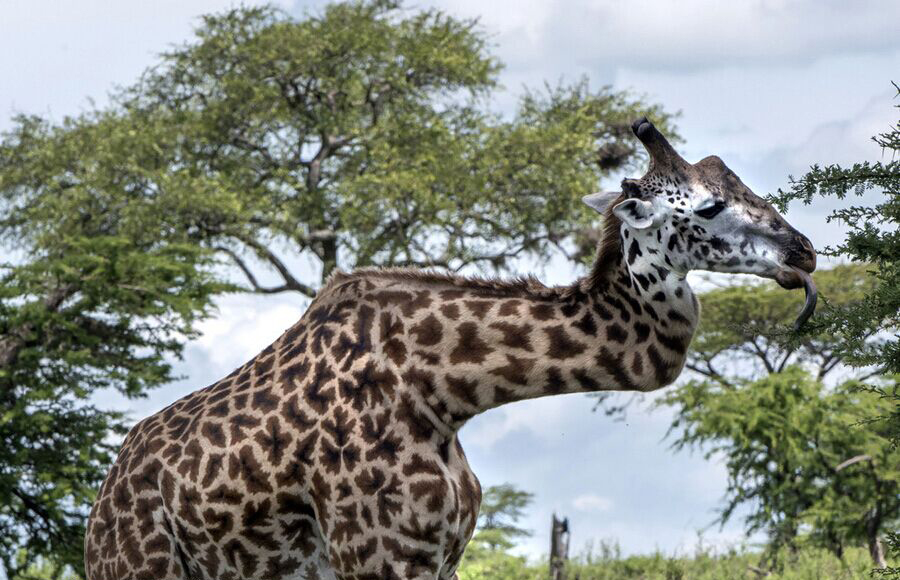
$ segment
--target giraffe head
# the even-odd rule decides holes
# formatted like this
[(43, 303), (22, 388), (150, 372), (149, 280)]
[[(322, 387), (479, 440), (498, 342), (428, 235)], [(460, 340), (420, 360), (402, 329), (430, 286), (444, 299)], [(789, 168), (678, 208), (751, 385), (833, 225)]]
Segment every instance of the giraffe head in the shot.
[[(811, 315), (815, 307), (816, 289), (809, 275), (816, 267), (816, 253), (810, 241), (795, 229), (768, 203), (753, 193), (718, 157), (711, 156), (691, 165), (679, 155), (665, 138), (645, 117), (632, 124), (632, 130), (650, 154), (650, 168), (642, 178), (622, 180), (622, 192), (593, 194), (585, 197), (585, 203), (604, 214), (609, 209), (621, 222), (621, 233), (625, 246), (636, 244), (641, 256), (661, 256), (667, 267), (682, 276), (695, 269), (722, 272), (753, 274), (773, 279), (786, 289), (805, 287), (807, 295), (806, 304), (797, 321), (798, 327)], [(628, 261), (633, 260), (638, 251), (628, 251)]]

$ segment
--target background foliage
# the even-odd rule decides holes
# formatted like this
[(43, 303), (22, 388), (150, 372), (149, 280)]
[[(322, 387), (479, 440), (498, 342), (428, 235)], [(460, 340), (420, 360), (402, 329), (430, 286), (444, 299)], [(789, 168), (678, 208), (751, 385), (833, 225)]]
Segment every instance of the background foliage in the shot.
[[(131, 398), (173, 379), (170, 361), (180, 355), (184, 341), (194, 335), (194, 323), (208, 314), (211, 295), (227, 289), (209, 274), (212, 256), (166, 222), (167, 215), (116, 185), (123, 172), (140, 176), (141, 166), (118, 164), (114, 172), (97, 162), (109, 154), (121, 160), (119, 146), (131, 128), (99, 114), (92, 125), (54, 128), (34, 118), (20, 118), (17, 133), (5, 137), (0, 148), (0, 197), (4, 210), (0, 219), (0, 237), (11, 252), (0, 266), (0, 544), (0, 562), (8, 577), (15, 578), (38, 557), (52, 557), (52, 564), (80, 569), (83, 556), (82, 540), (86, 513), (116, 451), (115, 438), (127, 429), (123, 415), (95, 406), (94, 393), (113, 390)], [(57, 179), (48, 179), (42, 168), (59, 168)], [(86, 159), (81, 152), (94, 147), (94, 155)]]
[[(476, 22), (455, 19), (436, 10), (404, 11), (396, 1), (331, 3), (320, 15), (297, 19), (272, 8), (242, 8), (205, 18), (193, 41), (166, 54), (160, 63), (119, 98), (124, 113), (146, 117), (166, 128), (168, 165), (203, 178), (205, 190), (185, 190), (184, 225), (194, 233), (198, 242), (223, 254), (241, 270), (250, 289), (260, 292), (297, 291), (310, 297), (333, 269), (382, 265), (457, 268), (472, 264), (500, 270), (522, 256), (545, 257), (590, 223), (590, 212), (579, 202), (609, 171), (633, 164), (640, 158), (626, 127), (637, 112), (649, 113), (671, 130), (668, 114), (636, 97), (606, 89), (591, 90), (586, 81), (525, 92), (512, 119), (499, 118), (488, 108), (501, 64), (489, 53), (487, 38)], [(300, 256), (312, 260), (312, 268), (298, 267)]]
[[(862, 300), (845, 308), (831, 309), (807, 330), (811, 333), (828, 332), (840, 337), (840, 344), (836, 354), (853, 367), (870, 367), (886, 374), (900, 375), (900, 238), (900, 119), (885, 131), (871, 138), (883, 151), (883, 161), (858, 163), (846, 168), (836, 164), (814, 165), (807, 174), (798, 179), (791, 179), (791, 188), (780, 192), (771, 199), (783, 207), (796, 199), (810, 205), (816, 197), (832, 197), (844, 200), (851, 194), (858, 198), (868, 193), (878, 200), (873, 203), (858, 202), (832, 212), (827, 221), (839, 221), (847, 225), (850, 231), (844, 242), (836, 247), (825, 249), (824, 254), (844, 257), (856, 262), (872, 264), (876, 285)], [(895, 446), (900, 444), (900, 389), (895, 378), (891, 383), (868, 383), (865, 388), (887, 401), (890, 408), (881, 414), (869, 417), (875, 424), (880, 423)], [(900, 568), (880, 565), (877, 573), (883, 577), (900, 578)], [(895, 530), (887, 535), (895, 556), (900, 557), (900, 538)], [(896, 93), (895, 98), (900, 97), (900, 86), (893, 82)], [(882, 339), (874, 342), (869, 339), (873, 334)]]

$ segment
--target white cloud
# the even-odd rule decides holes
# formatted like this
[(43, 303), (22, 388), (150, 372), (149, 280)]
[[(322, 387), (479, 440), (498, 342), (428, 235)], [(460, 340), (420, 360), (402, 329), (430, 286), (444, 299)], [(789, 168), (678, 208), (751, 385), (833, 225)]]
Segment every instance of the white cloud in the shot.
[(782, 64), (786, 62), (810, 62), (839, 53), (878, 52), (898, 47), (896, 24), (900, 19), (900, 4), (892, 0), (867, 0), (853, 3), (823, 0), (763, 0), (751, 2), (722, 2), (718, 0), (682, 0), (678, 2), (651, 0), (550, 0), (498, 0), (488, 3), (471, 0), (432, 0), (427, 3), (457, 14), (480, 16), (488, 29), (499, 32), (502, 53), (510, 62), (524, 66), (553, 62), (562, 67), (603, 68), (625, 66), (660, 69), (692, 69), (729, 64)]
[(555, 38), (563, 38), (590, 62), (606, 60), (653, 68), (693, 68), (719, 65), (723, 63), (760, 63), (809, 62), (837, 53), (878, 51), (897, 46), (896, 24), (900, 19), (900, 4), (891, 0), (844, 3), (803, 0), (767, 0), (751, 2), (722, 2), (718, 0), (684, 0), (676, 3), (651, 0), (595, 0), (588, 2), (574, 2), (579, 18), (559, 10), (557, 20), (547, 28)]
[(225, 296), (217, 301), (218, 313), (215, 317), (202, 322), (199, 329), (203, 335), (191, 345), (204, 351), (212, 363), (221, 370), (223, 376), (252, 357), (275, 340), (288, 328), (300, 319), (310, 300), (286, 294), (273, 299), (255, 295), (241, 294)]
[[(0, 104), (0, 129), (8, 127), (10, 114), (17, 112), (47, 115), (57, 119), (89, 109), (91, 98), (102, 104), (113, 87), (133, 83), (145, 68), (155, 63), (159, 54), (189, 39), (202, 14), (219, 11), (238, 4), (232, 0), (161, 0), (150, 2), (131, 0), (80, 0), (73, 2), (50, 0), (8, 0), (3, 2), (0, 23), (0, 77), (4, 81)], [(263, 0), (247, 0), (246, 4), (260, 4)], [(287, 7), (288, 0), (280, 3)]]
[(586, 512), (606, 512), (613, 508), (613, 501), (609, 498), (591, 494), (577, 496), (572, 502), (572, 504), (575, 509)]
[[(882, 55), (862, 55), (833, 57), (808, 66), (731, 66), (701, 71), (652, 71), (623, 67), (615, 76), (615, 86), (649, 94), (650, 99), (663, 104), (668, 111), (683, 111), (678, 123), (686, 142), (681, 147), (687, 159), (697, 160), (711, 153), (717, 154), (730, 164), (734, 160), (755, 161), (775, 150), (796, 147), (804, 143), (815, 129), (824, 124), (845, 121), (872, 107), (874, 101), (881, 101), (881, 115), (892, 115), (890, 75), (900, 60), (900, 45), (893, 53)], [(835, 149), (847, 147), (848, 143), (831, 141), (823, 144)]]
[(465, 440), (470, 445), (475, 445), (487, 450), (492, 448), (503, 439), (518, 432), (526, 431), (530, 434), (538, 437), (564, 434), (566, 427), (566, 417), (574, 399), (570, 395), (513, 403), (491, 411), (472, 420), (465, 428)]
[(878, 144), (872, 141), (872, 136), (889, 131), (892, 125), (897, 122), (898, 112), (896, 105), (900, 104), (900, 99), (895, 99), (896, 91), (892, 89), (870, 99), (861, 110), (849, 112), (848, 118), (831, 121), (815, 127), (800, 145), (786, 152), (786, 162), (792, 170), (796, 168), (805, 169), (814, 163), (827, 164), (833, 163), (848, 164), (865, 160), (885, 160), (885, 153)]

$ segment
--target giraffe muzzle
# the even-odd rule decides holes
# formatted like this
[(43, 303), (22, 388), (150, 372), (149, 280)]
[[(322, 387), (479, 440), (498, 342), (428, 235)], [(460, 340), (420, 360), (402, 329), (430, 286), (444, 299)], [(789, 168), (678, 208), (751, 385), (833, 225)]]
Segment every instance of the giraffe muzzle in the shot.
[(789, 266), (798, 268), (808, 273), (812, 272), (816, 269), (817, 261), (817, 254), (812, 244), (808, 238), (797, 232), (793, 238), (789, 243), (785, 258), (785, 263)]

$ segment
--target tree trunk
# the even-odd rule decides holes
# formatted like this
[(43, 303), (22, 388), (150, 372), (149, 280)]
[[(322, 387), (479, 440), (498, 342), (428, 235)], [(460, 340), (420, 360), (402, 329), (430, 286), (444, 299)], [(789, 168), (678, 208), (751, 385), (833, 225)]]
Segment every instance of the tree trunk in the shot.
[(881, 525), (881, 517), (879, 508), (873, 508), (866, 520), (866, 529), (869, 553), (876, 567), (881, 568), (887, 567), (884, 549), (879, 537), (879, 533)]
[(327, 239), (322, 241), (322, 284), (326, 281), (330, 275), (338, 266), (338, 256), (337, 239), (335, 238)]
[(570, 534), (567, 518), (559, 520), (554, 513), (552, 517), (551, 534), (550, 565), (550, 580), (565, 580), (565, 566), (568, 556)]

